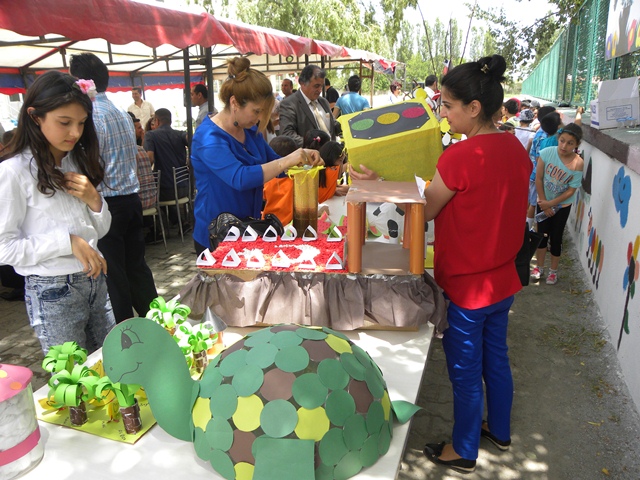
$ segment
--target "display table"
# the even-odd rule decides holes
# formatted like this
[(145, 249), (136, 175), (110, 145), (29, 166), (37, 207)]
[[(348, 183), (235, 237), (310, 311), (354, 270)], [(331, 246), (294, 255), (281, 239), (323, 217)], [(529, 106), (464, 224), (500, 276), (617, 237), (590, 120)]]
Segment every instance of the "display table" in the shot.
[[(222, 479), (209, 464), (198, 458), (191, 443), (173, 438), (156, 425), (134, 445), (129, 445), (44, 422), (39, 422), (44, 442), (44, 457), (41, 464), (21, 478), (28, 480), (39, 480), (50, 478), (58, 480), (87, 478), (95, 480), (121, 478), (152, 479), (156, 480), (171, 479)], [(417, 332), (397, 331), (360, 331), (344, 332), (351, 340), (365, 350), (378, 364), (384, 375), (391, 400), (403, 400), (415, 402), (419, 392), (433, 331), (433, 326), (423, 325)], [(395, 424), (389, 451), (373, 465), (351, 478), (389, 480), (396, 477), (409, 431), (409, 423), (403, 425)], [(225, 345), (230, 345), (254, 329), (229, 328), (224, 334)], [(33, 395), (37, 399), (45, 397), (49, 389), (46, 385)], [(100, 350), (88, 358), (87, 365), (100, 358)]]

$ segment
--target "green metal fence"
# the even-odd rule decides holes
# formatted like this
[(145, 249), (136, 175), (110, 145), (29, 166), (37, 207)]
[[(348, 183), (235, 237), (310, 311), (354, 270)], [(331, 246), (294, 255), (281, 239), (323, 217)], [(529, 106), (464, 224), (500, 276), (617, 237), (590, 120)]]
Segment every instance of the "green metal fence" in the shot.
[(599, 82), (603, 80), (632, 77), (640, 75), (640, 51), (605, 61), (605, 46), (609, 0), (588, 0), (583, 6), (577, 16), (560, 35), (548, 53), (522, 85), (522, 93), (553, 102), (568, 102), (574, 105), (588, 106), (591, 100), (597, 98)]

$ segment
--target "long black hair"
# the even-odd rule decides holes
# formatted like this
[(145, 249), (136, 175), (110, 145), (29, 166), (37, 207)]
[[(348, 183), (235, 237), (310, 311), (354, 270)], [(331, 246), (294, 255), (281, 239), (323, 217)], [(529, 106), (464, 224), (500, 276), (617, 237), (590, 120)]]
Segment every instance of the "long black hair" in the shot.
[(493, 117), (502, 107), (504, 92), (501, 83), (505, 80), (506, 62), (502, 56), (494, 55), (490, 57), (484, 57), (477, 61), (461, 64), (447, 73), (442, 80), (441, 84), (451, 96), (466, 105), (476, 100), (482, 105), (482, 117), (484, 121), (493, 123)]
[(98, 140), (92, 118), (92, 100), (77, 86), (75, 78), (68, 74), (57, 71), (50, 71), (37, 78), (27, 91), (25, 99), (19, 115), (18, 125), (14, 137), (4, 151), (0, 161), (16, 155), (29, 148), (37, 165), (38, 190), (44, 194), (55, 194), (55, 190), (64, 190), (64, 174), (56, 168), (55, 160), (51, 152), (49, 143), (35, 119), (36, 117), (43, 118), (51, 111), (73, 103), (80, 105), (86, 112), (88, 116), (85, 122), (82, 135), (72, 150), (73, 157), (83, 175), (87, 176), (94, 187), (101, 183), (104, 177), (104, 170), (100, 157)]
[[(326, 167), (338, 166), (343, 163), (338, 161), (344, 152), (344, 147), (341, 143), (333, 141), (329, 141), (320, 148), (319, 153), (324, 162)], [(326, 186), (326, 172), (323, 168), (319, 173), (319, 186), (325, 188)]]

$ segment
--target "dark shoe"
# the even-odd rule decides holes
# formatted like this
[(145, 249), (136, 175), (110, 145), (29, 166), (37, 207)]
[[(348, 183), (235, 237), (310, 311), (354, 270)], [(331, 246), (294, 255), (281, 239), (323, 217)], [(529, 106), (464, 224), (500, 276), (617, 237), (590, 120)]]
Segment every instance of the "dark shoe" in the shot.
[(20, 301), (24, 300), (25, 294), (24, 289), (14, 289), (12, 290), (13, 291), (0, 293), (0, 298), (1, 298), (8, 301)]
[[(499, 439), (493, 435), (490, 431), (485, 429), (486, 428), (481, 428), (481, 436), (485, 438), (495, 445), (499, 450), (503, 451), (507, 451), (511, 444), (511, 440), (504, 441)], [(487, 426), (487, 422), (483, 422), (483, 427)]]
[(434, 463), (440, 465), (445, 466), (462, 473), (471, 473), (475, 470), (476, 464), (476, 460), (470, 460), (462, 458), (453, 460), (442, 460), (439, 458), (446, 443), (444, 441), (439, 444), (426, 444), (423, 451), (426, 457)]

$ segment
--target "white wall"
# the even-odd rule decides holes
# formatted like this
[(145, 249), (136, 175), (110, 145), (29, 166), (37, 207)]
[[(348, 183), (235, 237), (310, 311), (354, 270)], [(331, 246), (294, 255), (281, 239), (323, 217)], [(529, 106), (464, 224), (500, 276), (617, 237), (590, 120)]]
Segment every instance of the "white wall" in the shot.
[[(636, 281), (640, 270), (638, 261), (640, 242), (640, 175), (591, 145), (583, 143), (585, 163), (585, 179), (568, 223), (568, 228), (578, 247), (579, 258), (592, 285), (593, 294), (615, 347), (620, 340), (618, 356), (626, 382), (636, 405), (640, 410), (640, 316), (640, 283)], [(621, 331), (626, 312), (628, 316), (628, 333)], [(629, 275), (630, 262), (634, 277), (625, 284), (625, 276)], [(591, 168), (591, 181), (587, 172)]]

